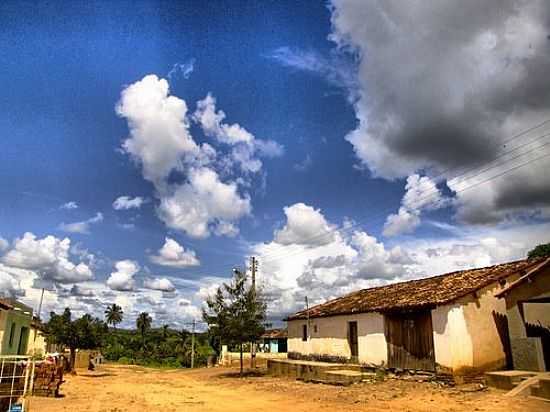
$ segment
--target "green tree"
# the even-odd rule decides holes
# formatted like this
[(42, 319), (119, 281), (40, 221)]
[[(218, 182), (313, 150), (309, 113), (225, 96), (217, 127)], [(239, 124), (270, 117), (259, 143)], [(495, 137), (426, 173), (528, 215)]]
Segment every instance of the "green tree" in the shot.
[(150, 315), (146, 312), (141, 312), (136, 320), (136, 326), (141, 335), (142, 339), (142, 344), (144, 348), (145, 346), (145, 337), (147, 332), (151, 327), (152, 319)]
[(105, 319), (107, 324), (113, 325), (114, 329), (116, 329), (116, 325), (122, 322), (123, 318), (123, 313), (122, 308), (118, 305), (114, 303), (106, 309), (104, 313), (105, 313)]
[(162, 334), (162, 338), (165, 342), (166, 341), (169, 333), (169, 326), (167, 325), (163, 325), (161, 329)]
[(541, 244), (537, 246), (528, 252), (528, 258), (531, 259), (541, 257), (550, 257), (550, 243), (545, 243), (547, 244)]
[(71, 371), (74, 368), (76, 349), (95, 349), (103, 346), (103, 339), (107, 331), (107, 325), (102, 321), (87, 314), (73, 321), (70, 309), (66, 308), (62, 314), (58, 315), (53, 312), (50, 313), (50, 319), (45, 325), (45, 334), (48, 342), (61, 345), (70, 349), (70, 359), (69, 363)]
[(207, 307), (203, 311), (203, 319), (209, 326), (209, 335), (217, 336), (225, 343), (238, 346), (240, 353), (240, 376), (243, 372), (243, 344), (249, 342), (256, 342), (265, 331), (266, 323), (266, 305), (260, 293), (247, 286), (246, 275), (239, 271), (235, 271), (232, 282), (219, 287), (214, 295), (206, 299)]

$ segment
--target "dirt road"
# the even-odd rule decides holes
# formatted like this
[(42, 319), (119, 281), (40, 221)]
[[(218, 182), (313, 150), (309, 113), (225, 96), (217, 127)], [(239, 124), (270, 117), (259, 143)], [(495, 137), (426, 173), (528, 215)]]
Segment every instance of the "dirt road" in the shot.
[(235, 370), (218, 368), (190, 370), (159, 370), (130, 366), (106, 366), (102, 370), (107, 376), (67, 376), (62, 388), (63, 398), (30, 398), (30, 412), (81, 412), (147, 412), (151, 411), (176, 412), (218, 412), (279, 411), (308, 412), (320, 411), (349, 412), (358, 411), (459, 412), (482, 411), (489, 412), (550, 411), (550, 403), (526, 398), (505, 398), (502, 391), (490, 390), (475, 392), (465, 392), (456, 388), (438, 388), (432, 384), (391, 380), (374, 384), (359, 384), (344, 388), (262, 376), (239, 378), (235, 375)]

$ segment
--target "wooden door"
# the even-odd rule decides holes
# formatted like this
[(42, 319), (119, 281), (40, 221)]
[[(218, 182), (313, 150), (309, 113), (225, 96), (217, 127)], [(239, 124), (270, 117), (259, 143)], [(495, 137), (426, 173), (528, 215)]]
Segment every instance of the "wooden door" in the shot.
[(348, 340), (350, 348), (351, 356), (351, 360), (354, 362), (358, 362), (358, 336), (357, 321), (352, 321), (348, 323)]
[(389, 314), (385, 314), (385, 334), (387, 343), (388, 355), (388, 367), (393, 368), (435, 371), (435, 360), (431, 312), (428, 310), (409, 313)]

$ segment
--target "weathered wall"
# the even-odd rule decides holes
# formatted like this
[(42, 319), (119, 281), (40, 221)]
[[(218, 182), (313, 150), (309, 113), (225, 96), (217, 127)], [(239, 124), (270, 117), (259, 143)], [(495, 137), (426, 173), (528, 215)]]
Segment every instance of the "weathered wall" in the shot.
[[(464, 305), (464, 314), (473, 350), (472, 367), (477, 369), (488, 370), (503, 369), (506, 365), (506, 356), (502, 342), (496, 324), (494, 313), (506, 315), (506, 306), (504, 301), (493, 296), (503, 288), (498, 283), (494, 283), (480, 290), (475, 295), (469, 295), (461, 300)], [(515, 280), (516, 276), (508, 278), (508, 282)]]
[(468, 331), (463, 306), (458, 304), (439, 306), (432, 310), (432, 320), (434, 343), (435, 359), (438, 366), (444, 370), (455, 370), (461, 367), (473, 365), (473, 356), (472, 341)]
[[(5, 321), (3, 325), (3, 333), (0, 350), (1, 349), (0, 355), (10, 355), (17, 354), (21, 334), (21, 330), (23, 327), (27, 328), (27, 335), (23, 338), (27, 338), (27, 344), (30, 333), (30, 325), (31, 317), (27, 315), (18, 312), (14, 310), (2, 311)], [(10, 346), (9, 341), (12, 322), (15, 326), (12, 344)], [(0, 327), (2, 324), (0, 319), (0, 321)]]
[[(436, 363), (444, 369), (449, 369), (456, 373), (465, 372), (472, 370), (490, 370), (503, 368), (506, 364), (506, 355), (497, 327), (494, 314), (506, 315), (506, 306), (504, 301), (493, 296), (503, 287), (496, 282), (474, 293), (468, 295), (449, 305), (440, 306), (432, 311), (432, 318), (434, 333), (434, 344)], [(507, 279), (508, 283), (514, 280), (519, 276), (515, 275)]]
[[(550, 297), (550, 268), (547, 267), (539, 273), (532, 277), (531, 281), (519, 285), (510, 291), (504, 299), (507, 311), (508, 321), (513, 358), (514, 368), (518, 369), (544, 371), (545, 369), (545, 362), (542, 344), (539, 338), (527, 338), (524, 320), (536, 324), (539, 319), (534, 319), (533, 317), (541, 317), (540, 322), (544, 325), (550, 315), (546, 312), (539, 316), (535, 313), (524, 311), (525, 320), (522, 316), (518, 302), (541, 298), (546, 298)], [(537, 304), (538, 307), (548, 307), (547, 304), (543, 305)]]
[(9, 312), (3, 309), (0, 309), (0, 355), (4, 354), (3, 351), (3, 345), (6, 326), (7, 320), (7, 313)]
[[(432, 310), (432, 321), (436, 362), (441, 369), (458, 373), (462, 372), (488, 370), (503, 368), (506, 364), (506, 357), (493, 313), (506, 315), (506, 303), (493, 295), (504, 287), (496, 282), (451, 304), (438, 307)], [(305, 355), (326, 355), (330, 357), (349, 359), (351, 355), (347, 337), (349, 321), (358, 321), (359, 362), (382, 365), (387, 363), (387, 344), (384, 332), (384, 315), (377, 313), (362, 314), (310, 319), (310, 341), (302, 341), (302, 326), (306, 324), (307, 320), (297, 320), (288, 322), (288, 351)], [(518, 274), (508, 278), (506, 282), (511, 282), (518, 278)]]
[[(524, 309), (525, 321), (532, 324), (537, 325), (541, 324), (543, 326), (550, 328), (550, 303), (524, 303)], [(550, 292), (548, 295), (550, 298)]]
[[(28, 344), (27, 353), (29, 355), (44, 355), (46, 352), (46, 348), (47, 346), (45, 336), (41, 332), (34, 328), (31, 328)], [(35, 337), (35, 332), (36, 334), (36, 340)]]
[(337, 316), (325, 318), (315, 318), (310, 320), (310, 341), (302, 341), (302, 326), (308, 323), (304, 320), (288, 321), (288, 352), (298, 353), (302, 355), (323, 355), (347, 359), (351, 357), (350, 349), (347, 336), (348, 332), (348, 322), (356, 321), (358, 328), (358, 352), (359, 362), (379, 365), (387, 363), (387, 346), (384, 333), (384, 322), (383, 315), (376, 313), (362, 313), (364, 314)]

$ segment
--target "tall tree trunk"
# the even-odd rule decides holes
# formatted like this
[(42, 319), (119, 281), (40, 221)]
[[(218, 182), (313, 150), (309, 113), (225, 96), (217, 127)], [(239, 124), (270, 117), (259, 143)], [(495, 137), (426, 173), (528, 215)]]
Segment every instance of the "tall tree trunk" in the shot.
[(243, 345), (241, 342), (240, 347), (240, 377), (244, 376), (243, 375)]
[(76, 348), (72, 347), (70, 347), (70, 357), (69, 364), (71, 373), (73, 371), (75, 366), (76, 352)]

